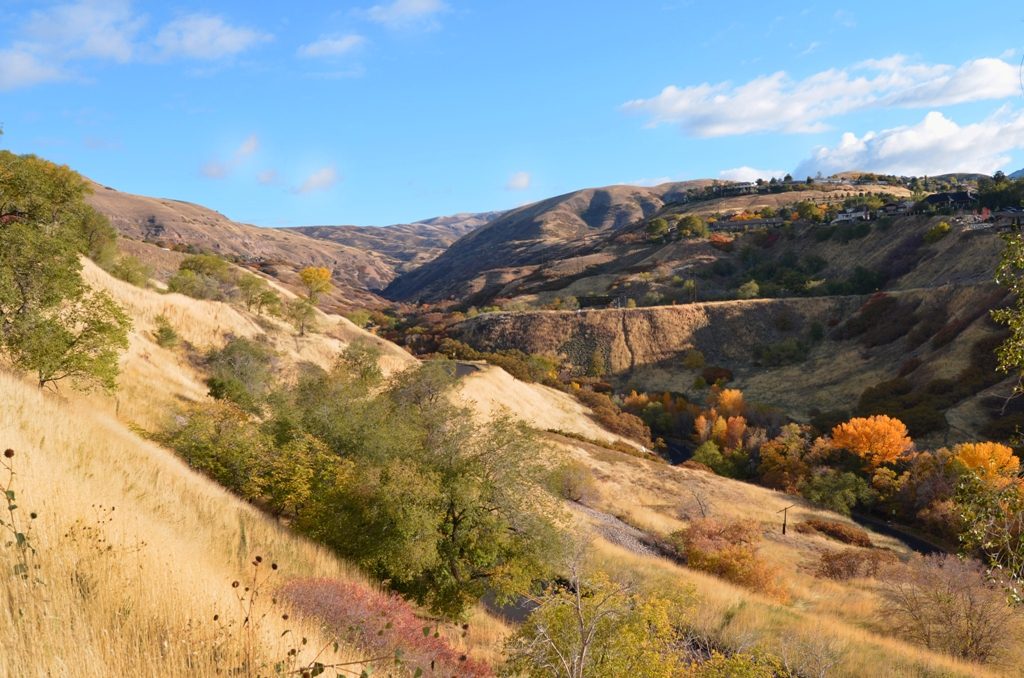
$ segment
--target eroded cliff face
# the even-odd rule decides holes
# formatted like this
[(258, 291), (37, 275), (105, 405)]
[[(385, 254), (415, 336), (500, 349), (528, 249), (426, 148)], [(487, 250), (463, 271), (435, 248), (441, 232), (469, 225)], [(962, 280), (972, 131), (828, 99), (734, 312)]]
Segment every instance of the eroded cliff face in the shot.
[(704, 353), (708, 363), (739, 366), (752, 363), (755, 348), (808, 332), (816, 323), (823, 331), (850, 316), (864, 303), (864, 297), (832, 297), (823, 298), (760, 300), (705, 303), (645, 308), (588, 310), (576, 312), (541, 312), (517, 314), (487, 314), (461, 323), (455, 330), (461, 339), (481, 349), (492, 350), (516, 348), (527, 352), (556, 355), (585, 370), (598, 352), (604, 357), (608, 374), (620, 374), (678, 359), (689, 349), (695, 348)]
[[(808, 418), (813, 410), (853, 410), (865, 389), (902, 376), (922, 389), (937, 379), (957, 380), (964, 368), (978, 363), (978, 343), (997, 341), (1000, 330), (989, 318), (988, 310), (1004, 302), (1003, 291), (991, 284), (897, 291), (878, 295), (718, 302), (631, 309), (485, 314), (455, 326), (455, 336), (481, 350), (519, 349), (528, 352), (558, 356), (584, 374), (598, 360), (607, 378), (620, 388), (700, 394), (693, 384), (702, 370), (687, 367), (682, 359), (691, 348), (701, 351), (708, 366), (727, 368), (736, 378), (729, 384), (743, 389), (751, 400), (776, 407), (797, 418)], [(979, 404), (984, 398), (1011, 388), (992, 369), (988, 360), (986, 381), (974, 394), (947, 410), (947, 419), (957, 430), (976, 432), (990, 420)], [(887, 312), (876, 317), (866, 310), (883, 299)]]

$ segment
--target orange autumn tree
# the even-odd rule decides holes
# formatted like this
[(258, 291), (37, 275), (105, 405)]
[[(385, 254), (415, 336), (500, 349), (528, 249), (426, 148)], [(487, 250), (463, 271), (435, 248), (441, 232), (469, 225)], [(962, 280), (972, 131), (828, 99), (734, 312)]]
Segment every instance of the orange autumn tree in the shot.
[(953, 450), (956, 459), (968, 468), (978, 473), (982, 480), (989, 482), (997, 482), (1004, 481), (1017, 475), (1020, 470), (1020, 461), (1013, 453), (1012, 449), (1005, 445), (993, 442), (979, 442), (975, 443), (963, 443), (955, 446)]
[(727, 389), (722, 390), (716, 394), (712, 392), (712, 402), (710, 403), (723, 417), (743, 416), (746, 411), (746, 406), (743, 394), (739, 389)]
[(885, 464), (894, 463), (903, 457), (912, 447), (912, 441), (908, 434), (906, 426), (898, 419), (884, 415), (877, 415), (869, 417), (852, 419), (833, 428), (831, 434), (834, 446), (848, 450), (863, 459), (868, 465), (870, 469), (874, 470)]

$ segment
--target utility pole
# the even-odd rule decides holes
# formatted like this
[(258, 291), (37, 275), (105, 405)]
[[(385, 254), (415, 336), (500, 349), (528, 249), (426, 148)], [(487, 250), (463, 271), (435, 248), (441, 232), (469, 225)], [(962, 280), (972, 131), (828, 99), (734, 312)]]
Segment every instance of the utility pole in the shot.
[(783, 519), (782, 534), (786, 536), (787, 528), (788, 509), (792, 508), (796, 505), (789, 505), (776, 513), (783, 513)]

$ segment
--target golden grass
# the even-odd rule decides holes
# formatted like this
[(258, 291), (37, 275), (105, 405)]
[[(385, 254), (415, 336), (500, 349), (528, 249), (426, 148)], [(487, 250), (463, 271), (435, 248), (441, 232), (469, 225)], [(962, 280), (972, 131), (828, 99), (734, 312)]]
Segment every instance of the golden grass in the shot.
[(695, 598), (694, 620), (697, 630), (733, 647), (747, 651), (760, 649), (785, 658), (807, 675), (817, 675), (822, 663), (836, 662), (826, 675), (840, 677), (888, 676), (903, 677), (930, 675), (955, 676), (1002, 676), (997, 670), (961, 661), (819, 614), (776, 603), (766, 597), (739, 588), (709, 575), (676, 566), (662, 559), (637, 555), (600, 539), (595, 544), (594, 553), (597, 564), (609, 572), (636, 579), (652, 589), (689, 587)]
[[(998, 675), (998, 669), (968, 664), (892, 638), (879, 614), (881, 600), (877, 582), (872, 580), (834, 581), (815, 578), (811, 572), (823, 551), (848, 547), (815, 534), (801, 534), (791, 529), (782, 536), (780, 508), (796, 504), (789, 512), (789, 526), (812, 517), (850, 523), (847, 518), (810, 506), (798, 498), (700, 471), (653, 463), (610, 450), (602, 450), (561, 438), (553, 443), (552, 453), (580, 460), (593, 470), (598, 486), (598, 498), (588, 504), (657, 536), (665, 536), (701, 516), (701, 506), (716, 518), (751, 520), (762, 525), (764, 537), (757, 554), (778, 571), (780, 584), (791, 594), (786, 605), (706, 574), (674, 565), (663, 559), (634, 554), (601, 540), (596, 553), (606, 569), (661, 587), (692, 586), (696, 592), (698, 628), (737, 648), (756, 646), (779, 655), (832, 655), (841, 647), (841, 660), (832, 676)], [(905, 555), (910, 551), (894, 538), (871, 533), (874, 545)], [(1013, 648), (1007, 670), (1024, 659), (1020, 648)], [(805, 665), (812, 676), (817, 674), (813, 666)]]
[[(259, 554), (280, 564), (280, 576), (319, 576), (361, 580), (360, 576), (320, 548), (293, 535), (219, 487), (185, 468), (172, 454), (128, 432), (107, 415), (83, 404), (69, 403), (7, 375), (0, 375), (0, 446), (15, 448), (19, 513), (39, 512), (31, 540), (38, 552), (35, 575), (41, 582), (31, 586), (10, 575), (15, 555), (14, 548), (0, 548), (0, 676), (208, 676), (240, 663), (246, 654), (238, 632), (221, 633), (212, 618), (219, 613), (222, 623), (240, 619), (231, 581), (245, 578), (250, 559)], [(286, 629), (306, 638), (318, 649), (332, 640), (312, 624), (281, 620), (277, 609), (261, 624), (260, 651), (269, 659), (284, 659), (291, 640), (278, 638)], [(342, 648), (339, 659), (359, 656), (350, 648)]]

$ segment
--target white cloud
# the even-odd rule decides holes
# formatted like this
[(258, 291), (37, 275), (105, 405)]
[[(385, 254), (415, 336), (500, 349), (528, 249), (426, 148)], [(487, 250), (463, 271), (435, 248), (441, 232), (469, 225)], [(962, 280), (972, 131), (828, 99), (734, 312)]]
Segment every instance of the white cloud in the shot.
[(15, 49), (0, 50), (0, 91), (10, 90), (42, 83), (62, 80), (66, 77), (60, 68), (42, 62), (36, 56), (29, 52)]
[(530, 188), (532, 181), (532, 177), (530, 173), (525, 171), (521, 171), (513, 173), (507, 182), (505, 187), (507, 190), (520, 191)]
[(272, 169), (268, 169), (260, 172), (257, 176), (257, 181), (262, 185), (272, 185), (278, 182), (278, 175), (276, 171)]
[(759, 179), (769, 180), (773, 177), (781, 178), (785, 176), (786, 172), (782, 170), (770, 170), (758, 169), (747, 166), (740, 167), (723, 170), (719, 174), (719, 178), (729, 181), (742, 182), (753, 182)]
[(684, 132), (701, 138), (762, 132), (813, 133), (828, 130), (827, 120), (837, 116), (867, 109), (891, 107), (920, 108), (1010, 97), (1019, 93), (1020, 87), (1016, 68), (1000, 59), (980, 59), (964, 63), (960, 67), (913, 63), (900, 54), (885, 59), (865, 61), (845, 69), (830, 69), (813, 74), (801, 80), (795, 80), (782, 71), (758, 77), (740, 85), (725, 82), (684, 87), (668, 86), (655, 97), (630, 101), (623, 105), (624, 110), (648, 115), (651, 126), (668, 123), (679, 125)]
[(390, 27), (398, 29), (419, 27), (428, 29), (437, 27), (436, 15), (449, 9), (447, 4), (441, 0), (395, 0), (386, 4), (375, 5), (364, 11), (366, 16), (371, 21)]
[(336, 170), (331, 166), (326, 166), (315, 171), (308, 176), (300, 186), (295, 189), (295, 193), (305, 194), (328, 189), (338, 182), (338, 176)]
[(258, 136), (254, 134), (252, 134), (244, 140), (236, 150), (234, 154), (235, 161), (240, 161), (252, 155), (259, 149), (260, 143)]
[(212, 179), (220, 179), (224, 178), (228, 175), (229, 169), (227, 165), (221, 162), (213, 160), (203, 165), (200, 172), (206, 177)]
[(155, 44), (161, 49), (164, 56), (176, 56), (204, 60), (215, 60), (236, 55), (264, 42), (271, 40), (273, 36), (251, 28), (229, 25), (222, 17), (205, 14), (192, 14), (175, 19), (162, 27), (155, 38)]
[(82, 0), (78, 2), (57, 5), (46, 10), (33, 11), (19, 34), (24, 40), (29, 49), (61, 61), (82, 58), (108, 59), (123, 63), (130, 62), (136, 53), (135, 36), (145, 23), (144, 18), (135, 14), (129, 0)]
[(201, 168), (202, 174), (208, 178), (215, 179), (221, 179), (227, 177), (231, 172), (248, 158), (257, 152), (260, 146), (260, 141), (257, 135), (253, 134), (244, 139), (234, 151), (227, 162), (216, 159), (210, 161)]
[(340, 37), (324, 38), (300, 47), (298, 51), (299, 56), (310, 58), (325, 57), (335, 57), (347, 54), (357, 49), (366, 43), (366, 37), (356, 34), (349, 34)]
[(938, 112), (930, 112), (917, 124), (868, 133), (860, 137), (850, 132), (844, 133), (836, 147), (820, 147), (794, 171), (795, 176), (813, 175), (819, 171), (826, 174), (850, 170), (858, 170), (906, 175), (931, 175), (952, 172), (977, 172), (990, 174), (1006, 165), (1010, 160), (1009, 151), (1024, 149), (1024, 112), (1004, 108), (980, 122), (962, 126)]

